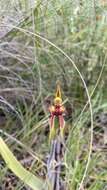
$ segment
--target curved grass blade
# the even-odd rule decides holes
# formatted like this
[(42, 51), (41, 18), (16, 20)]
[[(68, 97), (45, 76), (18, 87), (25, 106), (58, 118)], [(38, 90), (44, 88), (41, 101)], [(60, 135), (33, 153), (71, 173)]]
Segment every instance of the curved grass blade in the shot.
[(8, 168), (19, 178), (27, 185), (33, 189), (34, 190), (43, 190), (43, 181), (37, 177), (35, 176), (30, 172), (25, 169), (15, 157), (6, 144), (2, 138), (0, 136), (0, 154), (3, 158), (6, 163)]

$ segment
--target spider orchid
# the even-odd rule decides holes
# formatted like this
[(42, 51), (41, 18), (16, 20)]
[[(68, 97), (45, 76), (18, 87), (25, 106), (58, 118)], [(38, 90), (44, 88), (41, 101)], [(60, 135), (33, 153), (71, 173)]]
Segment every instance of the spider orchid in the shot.
[(61, 85), (57, 84), (57, 88), (56, 91), (53, 105), (49, 108), (50, 114), (50, 140), (55, 138), (57, 134), (61, 134), (60, 135), (63, 139), (64, 135), (65, 122), (64, 120), (63, 115), (65, 111), (65, 109), (63, 105), (62, 104), (61, 91), (60, 86)]

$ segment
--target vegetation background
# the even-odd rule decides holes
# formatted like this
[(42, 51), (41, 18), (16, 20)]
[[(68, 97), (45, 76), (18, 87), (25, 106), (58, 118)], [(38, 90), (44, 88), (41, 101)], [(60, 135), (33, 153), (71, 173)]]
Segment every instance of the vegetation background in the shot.
[[(68, 128), (68, 134), (66, 142), (66, 150), (64, 159), (65, 167), (62, 175), (70, 190), (107, 190), (107, 98), (107, 58), (106, 54), (107, 50), (107, 0), (101, 0), (41, 0), (1, 0), (0, 3), (0, 133), (10, 148), (14, 153), (20, 162), (33, 173), (45, 178), (46, 172), (45, 161), (49, 151), (48, 134), (49, 134), (48, 117), (48, 107), (53, 98), (57, 80), (60, 80), (63, 93), (63, 99), (67, 110), (67, 114), (65, 118)], [(0, 157), (0, 189), (29, 190), (20, 180), (15, 177), (7, 167)], [(88, 88), (89, 96), (87, 98), (87, 93), (79, 74), (75, 68), (75, 64), (81, 74)], [(88, 105), (89, 97), (91, 98), (91, 106)], [(92, 110), (90, 109), (92, 105)]]

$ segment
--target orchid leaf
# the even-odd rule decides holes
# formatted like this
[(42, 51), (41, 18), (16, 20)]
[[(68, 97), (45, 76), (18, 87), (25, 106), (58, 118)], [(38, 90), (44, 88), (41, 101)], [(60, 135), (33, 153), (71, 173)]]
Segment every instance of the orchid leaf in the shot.
[(32, 174), (32, 173), (25, 169), (15, 157), (4, 141), (0, 136), (0, 154), (6, 163), (8, 168), (20, 179), (27, 185), (34, 190), (43, 190), (43, 181), (37, 177)]

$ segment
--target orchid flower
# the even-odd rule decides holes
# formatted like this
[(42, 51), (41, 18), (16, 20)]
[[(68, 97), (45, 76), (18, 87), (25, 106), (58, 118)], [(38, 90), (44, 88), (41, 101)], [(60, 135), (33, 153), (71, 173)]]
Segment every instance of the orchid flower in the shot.
[(61, 85), (57, 84), (57, 88), (56, 91), (53, 105), (49, 108), (50, 114), (50, 135), (49, 139), (52, 140), (50, 139), (55, 139), (56, 136), (59, 135), (62, 137), (60, 138), (64, 138), (64, 134), (65, 122), (63, 116), (63, 115), (65, 111), (65, 109), (63, 105), (62, 104), (61, 91), (60, 86)]

